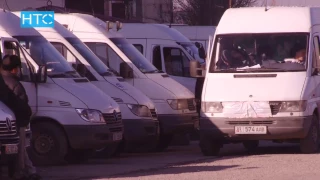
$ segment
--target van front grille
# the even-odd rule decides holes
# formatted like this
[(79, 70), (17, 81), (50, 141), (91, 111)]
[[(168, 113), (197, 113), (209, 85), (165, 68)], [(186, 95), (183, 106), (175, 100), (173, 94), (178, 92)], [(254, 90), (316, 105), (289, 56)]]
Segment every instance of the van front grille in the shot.
[(116, 114), (112, 113), (104, 113), (103, 116), (106, 123), (106, 124), (110, 125), (111, 124), (118, 124), (122, 123), (122, 117), (121, 112), (117, 112)]
[(276, 123), (273, 121), (226, 121), (226, 124), (233, 125), (270, 125)]
[(188, 105), (188, 109), (191, 111), (192, 111), (196, 110), (195, 103), (194, 104), (194, 99), (188, 99), (187, 101)]
[(154, 109), (150, 109), (151, 114), (153, 119), (157, 119), (157, 117), (156, 110)]
[(14, 120), (10, 120), (8, 119), (4, 121), (0, 121), (0, 139), (18, 139), (17, 129), (16, 125), (16, 121)]
[(279, 111), (281, 106), (281, 102), (269, 102), (272, 115), (276, 115)]

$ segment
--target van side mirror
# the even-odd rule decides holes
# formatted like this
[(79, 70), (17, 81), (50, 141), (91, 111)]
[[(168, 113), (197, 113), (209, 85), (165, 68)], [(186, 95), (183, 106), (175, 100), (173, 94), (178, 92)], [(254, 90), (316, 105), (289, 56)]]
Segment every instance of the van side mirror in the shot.
[(203, 44), (199, 42), (195, 42), (195, 44), (198, 49), (198, 53), (200, 58), (205, 59), (206, 59), (206, 50), (204, 48)]
[(190, 63), (190, 76), (193, 77), (203, 77), (202, 73), (203, 69), (200, 64), (199, 61), (195, 60), (191, 60)]
[(125, 62), (121, 62), (120, 65), (120, 76), (126, 79), (134, 78), (133, 77), (133, 69)]
[(87, 69), (85, 65), (83, 64), (77, 64), (74, 66), (76, 66), (75, 70), (76, 68), (76, 71), (81, 75), (79, 76), (86, 77)]
[(36, 82), (41, 83), (46, 83), (47, 79), (47, 67), (45, 65), (41, 65), (41, 67), (40, 65), (36, 75)]

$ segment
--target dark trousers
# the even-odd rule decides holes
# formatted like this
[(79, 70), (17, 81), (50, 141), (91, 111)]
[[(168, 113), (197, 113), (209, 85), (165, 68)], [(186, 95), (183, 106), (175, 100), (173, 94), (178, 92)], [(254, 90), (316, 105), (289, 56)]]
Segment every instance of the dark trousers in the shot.
[(197, 111), (200, 116), (201, 104), (201, 99), (203, 87), (204, 82), (205, 78), (203, 77), (199, 78), (197, 78), (195, 88), (195, 96), (197, 103)]

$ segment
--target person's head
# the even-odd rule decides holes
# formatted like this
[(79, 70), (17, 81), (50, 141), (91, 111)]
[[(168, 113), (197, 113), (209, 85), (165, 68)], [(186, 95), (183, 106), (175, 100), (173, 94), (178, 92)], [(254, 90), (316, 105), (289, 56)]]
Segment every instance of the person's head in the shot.
[(7, 71), (11, 73), (16, 76), (19, 76), (21, 64), (21, 61), (19, 57), (15, 55), (5, 55), (3, 59), (1, 65), (3, 71)]
[(298, 51), (297, 51), (295, 55), (295, 59), (297, 59), (297, 60), (302, 62), (303, 61), (305, 60), (306, 54), (306, 49), (302, 49)]

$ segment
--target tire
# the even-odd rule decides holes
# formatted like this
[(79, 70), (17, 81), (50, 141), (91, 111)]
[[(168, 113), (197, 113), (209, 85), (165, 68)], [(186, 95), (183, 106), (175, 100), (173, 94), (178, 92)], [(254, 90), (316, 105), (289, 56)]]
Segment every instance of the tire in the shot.
[(92, 155), (93, 155), (94, 151), (94, 150), (89, 149), (81, 150), (83, 149), (79, 150), (69, 149), (69, 151), (65, 158), (68, 163), (79, 164), (79, 163), (83, 163), (87, 162)]
[(160, 134), (159, 140), (157, 145), (154, 151), (157, 152), (162, 152), (166, 150), (169, 146), (171, 143), (173, 139), (173, 136), (175, 135), (171, 134)]
[(307, 154), (314, 153), (318, 152), (319, 148), (319, 120), (317, 115), (315, 114), (313, 114), (312, 120), (310, 128), (306, 137), (300, 140), (300, 151), (303, 153)]
[(249, 141), (245, 141), (244, 140), (243, 145), (249, 153), (252, 153), (256, 151), (259, 145), (259, 141), (257, 140), (253, 140)]
[(7, 168), (8, 166), (8, 176), (9, 178), (13, 178), (16, 171), (16, 165), (18, 157), (17, 155), (10, 155), (10, 157), (8, 157)]
[(61, 128), (54, 124), (49, 122), (40, 122), (32, 125), (32, 132), (31, 147), (29, 152), (30, 158), (35, 165), (59, 165), (66, 164), (65, 157), (68, 151), (68, 142), (64, 132)]
[(203, 135), (201, 136), (200, 137), (200, 147), (201, 151), (204, 156), (218, 156), (221, 148), (222, 148), (223, 144), (221, 142), (215, 141), (209, 138), (203, 136)]

